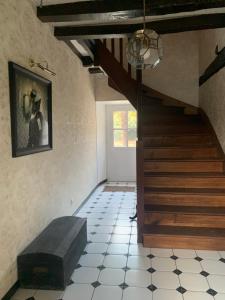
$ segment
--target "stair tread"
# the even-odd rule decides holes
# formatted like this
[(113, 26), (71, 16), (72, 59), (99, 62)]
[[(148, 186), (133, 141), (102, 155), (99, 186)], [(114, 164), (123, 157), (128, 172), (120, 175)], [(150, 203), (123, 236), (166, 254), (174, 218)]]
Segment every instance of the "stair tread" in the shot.
[(178, 213), (193, 214), (197, 214), (216, 215), (225, 215), (225, 207), (213, 207), (197, 206), (191, 207), (193, 206), (181, 206), (161, 205), (151, 205), (147, 204), (146, 206), (145, 204), (145, 212), (158, 212), (167, 213), (165, 212), (172, 213)]
[(225, 187), (224, 189), (216, 188), (149, 188), (145, 187), (144, 189), (146, 196), (149, 192), (150, 194), (154, 193), (165, 194), (171, 193), (169, 194), (183, 194), (200, 195), (204, 194), (211, 195), (220, 195), (225, 196)]
[(205, 178), (214, 178), (216, 177), (221, 178), (225, 178), (225, 174), (224, 173), (214, 172), (213, 174), (210, 172), (197, 172), (199, 173), (193, 172), (188, 172), (190, 173), (184, 172), (172, 172), (174, 173), (168, 172), (156, 172), (158, 173), (152, 172), (147, 172), (149, 171), (145, 172), (144, 173), (145, 177), (168, 177), (166, 176), (173, 177), (188, 177)]
[(204, 236), (215, 237), (213, 238), (220, 237), (224, 237), (225, 239), (225, 229), (219, 228), (206, 228), (196, 227), (174, 226), (165, 226), (161, 225), (157, 226), (148, 225), (144, 225), (144, 229), (143, 231), (144, 235), (152, 234), (165, 235), (192, 236), (200, 236), (198, 237)]

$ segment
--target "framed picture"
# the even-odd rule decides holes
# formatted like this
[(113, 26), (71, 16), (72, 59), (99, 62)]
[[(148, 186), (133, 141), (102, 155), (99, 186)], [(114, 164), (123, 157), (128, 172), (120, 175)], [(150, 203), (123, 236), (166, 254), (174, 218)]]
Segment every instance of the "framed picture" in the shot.
[(52, 83), (48, 80), (16, 64), (12, 62), (9, 62), (9, 73), (10, 95), (11, 121), (12, 145), (12, 156), (15, 157), (31, 154), (52, 149)]

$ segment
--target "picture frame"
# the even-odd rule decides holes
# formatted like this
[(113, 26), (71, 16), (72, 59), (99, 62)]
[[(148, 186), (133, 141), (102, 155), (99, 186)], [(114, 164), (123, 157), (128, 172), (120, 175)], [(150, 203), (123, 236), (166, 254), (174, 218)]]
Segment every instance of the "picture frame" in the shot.
[(12, 155), (12, 157), (16, 157), (52, 150), (52, 83), (51, 81), (20, 66), (11, 61), (8, 63), (9, 71), (10, 104), (11, 120)]

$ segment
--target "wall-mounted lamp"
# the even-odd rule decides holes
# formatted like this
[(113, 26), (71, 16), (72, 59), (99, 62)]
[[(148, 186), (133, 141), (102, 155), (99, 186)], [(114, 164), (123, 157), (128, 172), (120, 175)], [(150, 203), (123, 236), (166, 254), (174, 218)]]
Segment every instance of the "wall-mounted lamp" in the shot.
[(53, 76), (57, 76), (55, 75), (57, 74), (48, 68), (48, 64), (46, 61), (44, 66), (43, 64), (42, 64), (38, 62), (36, 62), (32, 59), (30, 59), (29, 62), (30, 67), (32, 68), (37, 67)]

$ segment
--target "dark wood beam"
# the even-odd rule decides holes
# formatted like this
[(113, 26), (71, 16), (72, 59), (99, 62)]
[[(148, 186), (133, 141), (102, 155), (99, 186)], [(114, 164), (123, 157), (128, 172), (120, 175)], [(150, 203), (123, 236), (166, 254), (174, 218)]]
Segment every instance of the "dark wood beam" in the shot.
[(219, 52), (218, 52), (216, 57), (213, 61), (207, 68), (200, 78), (199, 80), (199, 84), (200, 86), (206, 82), (208, 80), (215, 74), (220, 70), (225, 67), (225, 47)]
[(86, 55), (88, 56), (83, 56), (77, 49), (70, 41), (65, 41), (65, 42), (73, 52), (81, 61), (84, 67), (88, 67), (92, 66), (94, 62), (93, 63), (93, 59), (90, 56)]
[[(44, 22), (55, 22), (78, 21), (83, 21), (87, 20), (92, 21), (113, 21), (116, 19), (126, 19), (139, 17), (143, 15), (143, 0), (109, 0), (105, 1), (101, 0), (99, 1), (87, 1), (50, 5), (39, 7), (37, 9), (37, 17)], [(150, 1), (146, 1), (146, 16), (155, 15), (161, 15), (193, 11), (205, 9), (225, 7), (225, 0), (152, 0)]]
[[(130, 37), (135, 31), (143, 28), (143, 24), (115, 24), (113, 25), (106, 25), (84, 26), (71, 26), (55, 27), (55, 36), (60, 40), (92, 39), (113, 38)], [(167, 19), (158, 21), (148, 22), (146, 26), (154, 30), (160, 34), (176, 33), (188, 31), (208, 29), (221, 28), (225, 27), (225, 12), (220, 14), (211, 14), (196, 16), (181, 18), (171, 19)]]

